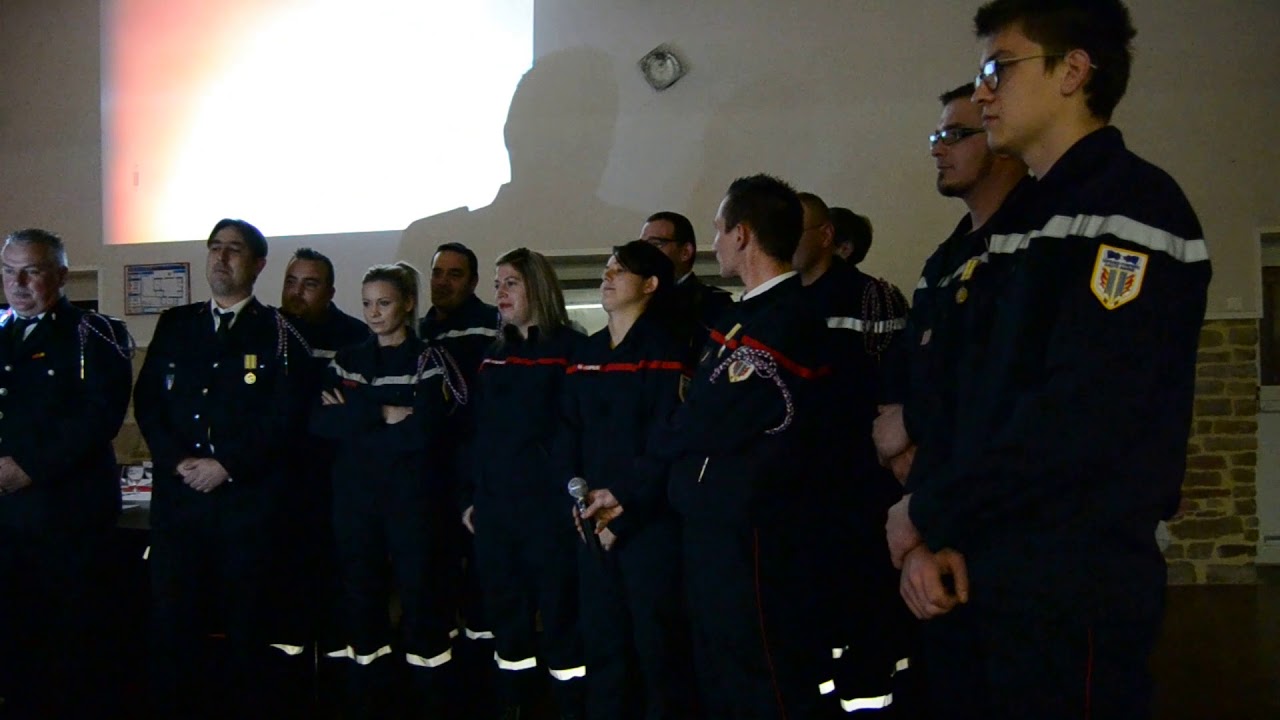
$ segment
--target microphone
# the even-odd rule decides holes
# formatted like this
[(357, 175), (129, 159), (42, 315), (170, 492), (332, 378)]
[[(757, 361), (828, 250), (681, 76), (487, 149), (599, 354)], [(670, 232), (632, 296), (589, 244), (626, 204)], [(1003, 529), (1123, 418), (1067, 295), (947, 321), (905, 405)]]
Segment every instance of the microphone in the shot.
[(586, 480), (580, 477), (574, 477), (568, 482), (567, 487), (568, 494), (574, 499), (581, 521), (585, 538), (587, 543), (598, 557), (602, 550), (599, 539), (594, 532), (594, 527), (588, 525), (589, 521), (584, 515), (587, 508), (587, 495), (590, 489)]

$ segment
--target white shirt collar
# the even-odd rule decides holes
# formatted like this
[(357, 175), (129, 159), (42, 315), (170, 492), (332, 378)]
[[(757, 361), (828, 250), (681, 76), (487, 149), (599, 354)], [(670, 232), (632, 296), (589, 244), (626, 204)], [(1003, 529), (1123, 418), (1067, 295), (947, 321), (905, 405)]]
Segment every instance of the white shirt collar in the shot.
[[(26, 326), (23, 330), (23, 341), (34, 331), (38, 323), (43, 321), (44, 317), (51, 312), (47, 310), (28, 319), (35, 321)], [(20, 318), (16, 311), (11, 311), (11, 318), (8, 323), (14, 322)]]
[(676, 285), (682, 285), (692, 277), (694, 273), (692, 269), (676, 281)]
[(797, 274), (794, 270), (783, 273), (764, 282), (741, 296), (741, 300), (744, 301), (763, 294), (768, 291)]
[(229, 308), (220, 308), (217, 304), (215, 300), (211, 299), (210, 302), (211, 315), (214, 329), (216, 333), (218, 323), (218, 314), (230, 311), (234, 314), (228, 327), (232, 327), (237, 320), (241, 311), (255, 298), (252, 294)]

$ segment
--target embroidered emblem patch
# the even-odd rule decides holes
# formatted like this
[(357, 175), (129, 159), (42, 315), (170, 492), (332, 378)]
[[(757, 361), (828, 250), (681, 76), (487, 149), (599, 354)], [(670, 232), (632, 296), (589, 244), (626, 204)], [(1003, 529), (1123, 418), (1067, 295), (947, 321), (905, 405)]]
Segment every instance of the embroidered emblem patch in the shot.
[(1148, 265), (1149, 255), (1101, 244), (1093, 270), (1090, 282), (1091, 291), (1106, 309), (1113, 310), (1135, 299), (1141, 291), (1144, 277)]
[(754, 372), (754, 368), (752, 364), (743, 360), (735, 360), (729, 365), (728, 369), (729, 381), (732, 383), (743, 381), (751, 377)]

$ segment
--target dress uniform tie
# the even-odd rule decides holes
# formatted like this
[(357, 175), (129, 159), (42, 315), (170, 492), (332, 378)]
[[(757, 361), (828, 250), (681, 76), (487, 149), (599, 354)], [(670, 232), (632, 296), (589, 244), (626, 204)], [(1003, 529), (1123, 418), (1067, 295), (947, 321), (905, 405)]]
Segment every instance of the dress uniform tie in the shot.
[(24, 318), (20, 316), (15, 315), (11, 323), (11, 333), (9, 339), (11, 348), (15, 351), (20, 347), (26, 336), (27, 329), (40, 321), (39, 317)]
[(229, 335), (231, 322), (235, 314), (233, 310), (215, 310), (215, 314), (217, 318), (216, 339), (219, 343), (224, 343)]

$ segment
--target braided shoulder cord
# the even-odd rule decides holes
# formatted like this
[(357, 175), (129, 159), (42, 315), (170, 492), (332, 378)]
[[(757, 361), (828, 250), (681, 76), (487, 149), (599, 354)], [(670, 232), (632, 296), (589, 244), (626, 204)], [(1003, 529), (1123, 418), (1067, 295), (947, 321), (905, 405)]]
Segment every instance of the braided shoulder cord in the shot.
[[(80, 377), (83, 381), (86, 376), (86, 351), (89, 334), (95, 335), (103, 341), (125, 359), (133, 359), (136, 344), (126, 328), (123, 338), (119, 337), (114, 326), (109, 319), (93, 313), (87, 313), (82, 317), (77, 329), (79, 345)], [(101, 324), (105, 326), (105, 332), (94, 324), (91, 318), (101, 318)]]
[(288, 373), (289, 360), (288, 345), (288, 335), (292, 334), (302, 347), (309, 358), (311, 354), (311, 348), (309, 344), (297, 329), (287, 321), (279, 310), (273, 308), (277, 329), (277, 339), (276, 354), (283, 362), (285, 374)]
[(867, 354), (878, 357), (891, 345), (895, 330), (894, 323), (906, 317), (908, 306), (905, 296), (894, 286), (883, 278), (872, 278), (863, 293), (861, 317), (866, 328), (863, 333), (864, 347)]
[(469, 397), (467, 385), (458, 366), (452, 355), (440, 348), (434, 346), (430, 346), (420, 355), (415, 377), (421, 377), (426, 368), (433, 363), (441, 368), (445, 386), (459, 405), (466, 405)]
[(795, 412), (794, 400), (784, 381), (780, 377), (777, 364), (773, 357), (767, 352), (744, 346), (740, 346), (721, 362), (710, 376), (710, 382), (714, 383), (723, 372), (735, 362), (740, 362), (752, 368), (760, 377), (773, 380), (781, 393), (785, 406), (785, 417), (779, 425), (765, 432), (771, 435), (784, 431), (792, 422)]

